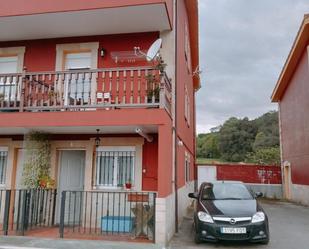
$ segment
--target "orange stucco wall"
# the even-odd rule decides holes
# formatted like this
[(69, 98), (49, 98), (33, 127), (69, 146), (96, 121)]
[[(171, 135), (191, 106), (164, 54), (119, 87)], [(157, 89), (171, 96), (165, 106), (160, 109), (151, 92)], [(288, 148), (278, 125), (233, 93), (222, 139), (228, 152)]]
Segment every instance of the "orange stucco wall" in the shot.
[(142, 183), (143, 191), (155, 191), (157, 190), (158, 180), (158, 137), (157, 135), (153, 135), (154, 139), (152, 142), (148, 142), (145, 140), (143, 147), (143, 181)]
[(111, 67), (147, 65), (147, 62), (123, 63), (115, 63), (111, 56), (111, 52), (116, 51), (133, 51), (134, 46), (140, 46), (142, 50), (147, 50), (149, 47), (160, 35), (156, 32), (149, 33), (124, 34), (114, 35), (91, 36), (83, 37), (51, 39), (25, 41), (7, 42), (0, 42), (0, 47), (26, 46), (24, 65), (28, 69), (26, 70), (31, 72), (42, 71), (55, 71), (56, 53), (56, 45), (59, 44), (73, 43), (92, 42), (99, 42), (99, 50), (103, 48), (106, 50), (106, 55), (102, 57), (98, 55), (98, 68)]
[(91, 111), (77, 112), (25, 112), (21, 113), (17, 112), (7, 113), (1, 113), (0, 123), (0, 127), (17, 127), (30, 128), (41, 127), (58, 126), (62, 127), (69, 126), (125, 126), (152, 125), (161, 125), (170, 123), (170, 118), (164, 109), (141, 109), (121, 109), (108, 111), (106, 110)]
[[(178, 176), (178, 188), (182, 187), (185, 183), (185, 151), (191, 154), (191, 174), (190, 174), (192, 181), (194, 178), (194, 167), (195, 147), (194, 143), (195, 131), (194, 104), (194, 94), (192, 74), (192, 68), (190, 72), (188, 69), (187, 62), (185, 56), (185, 25), (188, 24), (188, 19), (186, 6), (184, 0), (179, 0), (178, 5), (177, 36), (177, 105), (177, 134), (178, 138), (182, 140), (184, 145), (182, 146), (178, 146), (178, 156), (177, 160), (178, 168), (177, 172)], [(187, 88), (190, 100), (190, 125), (186, 122), (185, 117), (185, 100), (183, 96), (185, 96), (185, 85)]]
[(173, 153), (172, 146), (172, 131), (171, 127), (172, 127), (171, 121), (165, 125), (163, 125), (159, 126), (159, 138), (158, 143), (159, 147), (158, 154), (158, 197), (165, 197), (171, 194), (173, 189), (173, 177), (172, 154)]
[(281, 140), (283, 152), (283, 160), (291, 162), (291, 175), (292, 183), (296, 184), (309, 185), (309, 126), (308, 128), (309, 120), (308, 112), (309, 108), (309, 87), (308, 83), (309, 75), (309, 66), (307, 50), (304, 50), (301, 58), (282, 99), (279, 103), (280, 107), (281, 129)]

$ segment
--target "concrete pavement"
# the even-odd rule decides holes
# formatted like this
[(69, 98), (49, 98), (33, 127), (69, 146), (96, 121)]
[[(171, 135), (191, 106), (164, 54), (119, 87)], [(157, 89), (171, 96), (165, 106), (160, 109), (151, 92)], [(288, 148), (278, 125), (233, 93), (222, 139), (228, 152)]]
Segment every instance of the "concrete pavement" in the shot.
[(182, 225), (179, 234), (173, 238), (171, 245), (171, 249), (192, 249), (205, 248), (209, 249), (216, 248), (227, 248), (231, 249), (238, 248), (281, 249), (309, 249), (309, 208), (302, 206), (280, 201), (264, 201), (261, 202), (263, 207), (269, 218), (270, 232), (270, 242), (268, 245), (233, 242), (217, 243), (203, 243), (197, 246), (194, 242), (194, 234), (192, 224), (192, 219), (186, 219)]

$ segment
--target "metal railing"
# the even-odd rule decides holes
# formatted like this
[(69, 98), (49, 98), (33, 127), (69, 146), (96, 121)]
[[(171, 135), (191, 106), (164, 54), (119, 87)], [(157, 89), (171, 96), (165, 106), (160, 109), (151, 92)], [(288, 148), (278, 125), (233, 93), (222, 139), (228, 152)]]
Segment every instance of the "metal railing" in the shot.
[(40, 227), (49, 227), (54, 225), (55, 210), (57, 191), (55, 190), (32, 189), (30, 190), (21, 189), (17, 190), (0, 190), (0, 220), (3, 221), (0, 230), (2, 229), (4, 236), (12, 233), (18, 235), (24, 235), (25, 231)]
[(142, 238), (155, 241), (155, 206), (156, 194), (147, 192), (115, 192), (63, 191), (61, 199), (60, 232), (60, 238), (72, 233), (101, 236), (108, 235), (120, 235), (129, 236), (132, 238)]
[(131, 239), (143, 239), (155, 241), (155, 217), (156, 193), (148, 192), (140, 192), (124, 191), (120, 192), (112, 191), (62, 191), (61, 198), (57, 194), (57, 190), (35, 189), (22, 189), (20, 190), (0, 190), (0, 230), (5, 235), (31, 235), (31, 231), (35, 230), (36, 232), (40, 229), (57, 228), (59, 225), (59, 237), (63, 238), (72, 236), (82, 238), (85, 234), (88, 239), (90, 235), (103, 238), (106, 236), (124, 236)]
[[(165, 72), (160, 71), (150, 67), (115, 68), (88, 70), (75, 70), (51, 72), (26, 72), (14, 74), (0, 74), (0, 111), (50, 111), (69, 110), (76, 111), (88, 109), (113, 108), (140, 107), (165, 108), (169, 113), (171, 110), (171, 83)], [(153, 80), (149, 80), (150, 75)]]

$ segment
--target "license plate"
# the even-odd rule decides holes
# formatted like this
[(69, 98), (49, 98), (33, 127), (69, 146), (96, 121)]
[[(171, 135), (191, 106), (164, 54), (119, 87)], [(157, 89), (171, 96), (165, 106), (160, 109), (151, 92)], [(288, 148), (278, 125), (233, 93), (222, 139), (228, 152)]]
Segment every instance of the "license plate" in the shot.
[(246, 232), (246, 228), (244, 227), (245, 228), (241, 227), (240, 228), (226, 227), (222, 227), (221, 229), (221, 233), (228, 234), (245, 234)]

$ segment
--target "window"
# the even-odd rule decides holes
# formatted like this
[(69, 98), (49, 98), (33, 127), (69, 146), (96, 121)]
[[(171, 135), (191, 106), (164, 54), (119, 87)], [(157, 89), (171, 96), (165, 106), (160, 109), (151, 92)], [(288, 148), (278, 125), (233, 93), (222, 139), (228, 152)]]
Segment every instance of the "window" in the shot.
[[(0, 102), (1, 100), (8, 101), (14, 101), (17, 96), (16, 97), (17, 90), (16, 81), (16, 77), (0, 77)], [(18, 56), (9, 56), (7, 57), (0, 57), (0, 74), (4, 74), (17, 73), (18, 61)]]
[(187, 152), (185, 152), (185, 182), (188, 183), (190, 182), (190, 154)]
[(1, 147), (0, 148), (0, 185), (4, 185), (5, 183), (6, 174), (7, 162), (8, 151), (7, 148)]
[(135, 154), (135, 147), (120, 146), (120, 147), (103, 146), (98, 148), (96, 158), (96, 186), (115, 187), (123, 187), (126, 182), (130, 182), (134, 185), (134, 176)]
[(185, 120), (187, 121), (188, 127), (190, 124), (190, 100), (188, 92), (188, 89), (186, 85), (185, 86)]
[(187, 65), (188, 72), (191, 73), (191, 59), (190, 42), (189, 29), (188, 24), (189, 23), (185, 22), (185, 32), (184, 43), (185, 57)]
[(90, 73), (74, 73), (74, 71), (81, 70), (89, 70), (91, 67), (91, 52), (84, 52), (82, 53), (70, 53), (66, 54), (65, 70), (73, 71), (72, 78), (66, 82), (66, 93), (65, 105), (72, 104), (76, 103), (76, 101), (81, 101), (86, 104), (90, 98), (91, 92), (91, 88)]

